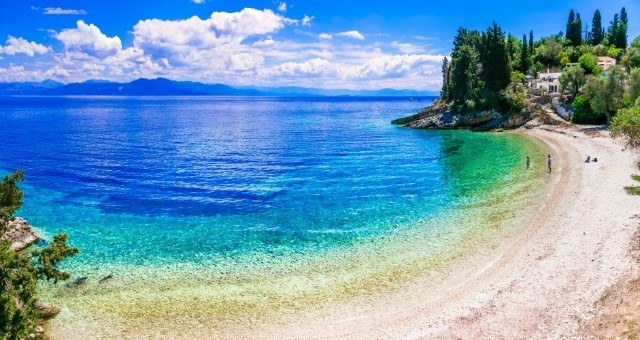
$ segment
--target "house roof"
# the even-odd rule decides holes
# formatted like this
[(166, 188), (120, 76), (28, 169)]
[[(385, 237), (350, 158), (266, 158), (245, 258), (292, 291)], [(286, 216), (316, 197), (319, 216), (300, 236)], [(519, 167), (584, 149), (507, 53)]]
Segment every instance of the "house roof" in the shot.
[(615, 63), (616, 61), (616, 59), (606, 56), (599, 56), (598, 58), (597, 56), (598, 62), (608, 62)]

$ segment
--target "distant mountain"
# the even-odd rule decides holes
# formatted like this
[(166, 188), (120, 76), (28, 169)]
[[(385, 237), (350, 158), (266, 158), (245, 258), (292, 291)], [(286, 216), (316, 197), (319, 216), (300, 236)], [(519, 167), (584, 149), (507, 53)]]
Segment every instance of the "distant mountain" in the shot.
[(374, 90), (358, 90), (336, 89), (323, 89), (299, 87), (239, 87), (246, 89), (254, 89), (275, 95), (294, 96), (359, 96), (392, 97), (396, 96), (403, 97), (429, 97), (438, 96), (440, 93), (433, 91), (422, 91), (405, 89), (405, 90), (388, 89)]
[(20, 82), (4, 83), (0, 83), (0, 95), (35, 95), (42, 94), (47, 91), (51, 89), (57, 88), (64, 85), (62, 83), (51, 80), (46, 80), (41, 82)]
[(0, 95), (39, 95), (62, 96), (74, 95), (135, 96), (192, 96), (196, 95), (209, 96), (357, 96), (422, 97), (437, 96), (436, 92), (409, 90), (397, 90), (391, 89), (373, 90), (331, 90), (297, 87), (233, 87), (222, 84), (208, 84), (186, 81), (175, 81), (164, 78), (150, 79), (141, 78), (128, 83), (119, 83), (103, 80), (93, 79), (78, 83), (63, 84), (49, 79), (39, 83), (28, 82), (20, 83), (0, 83)]

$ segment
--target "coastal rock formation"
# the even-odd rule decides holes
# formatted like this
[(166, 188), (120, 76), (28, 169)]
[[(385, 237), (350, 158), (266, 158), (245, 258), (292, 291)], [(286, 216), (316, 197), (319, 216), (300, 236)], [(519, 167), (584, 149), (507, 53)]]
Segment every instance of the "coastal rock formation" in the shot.
[(40, 240), (40, 239), (35, 233), (32, 227), (28, 224), (26, 220), (19, 218), (17, 218), (9, 223), (9, 229), (0, 239), (1, 240), (9, 240), (11, 249), (15, 251), (20, 251)]
[(423, 109), (415, 115), (394, 120), (392, 123), (414, 129), (470, 129), (473, 131), (493, 131), (505, 129), (514, 129), (522, 126), (533, 119), (537, 120), (544, 124), (547, 113), (544, 106), (536, 102), (529, 102), (527, 106), (519, 113), (513, 114), (504, 114), (494, 111), (483, 111), (466, 114), (457, 113), (446, 105), (437, 102), (435, 105)]

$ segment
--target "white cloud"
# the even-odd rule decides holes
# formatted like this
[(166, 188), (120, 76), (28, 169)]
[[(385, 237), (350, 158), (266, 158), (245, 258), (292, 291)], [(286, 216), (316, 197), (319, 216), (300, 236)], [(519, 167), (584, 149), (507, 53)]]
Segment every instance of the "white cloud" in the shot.
[(208, 2), (208, 0), (189, 0), (192, 2), (198, 4), (202, 4)]
[(80, 52), (85, 54), (102, 58), (119, 53), (122, 49), (121, 39), (117, 36), (109, 37), (102, 33), (98, 27), (92, 24), (87, 25), (83, 20), (77, 21), (77, 28), (63, 30), (54, 37), (64, 43), (66, 51), (73, 52)]
[(301, 21), (301, 24), (304, 26), (310, 26), (312, 21), (316, 18), (313, 16), (309, 16), (305, 15)]
[(339, 36), (347, 37), (360, 40), (364, 40), (365, 38), (363, 34), (356, 30), (352, 30), (348, 31), (342, 32), (335, 34)]
[(283, 12), (283, 13), (287, 11), (287, 6), (286, 2), (280, 2), (278, 6), (278, 11)]
[[(48, 15), (84, 15), (88, 13), (84, 10), (80, 9), (63, 9), (59, 7), (46, 7), (48, 8), (44, 8), (43, 14)], [(30, 7), (33, 9), (37, 9), (37, 7)]]
[[(147, 19), (139, 21), (131, 30), (133, 41), (132, 46), (123, 46), (119, 36), (109, 36), (93, 24), (77, 21), (76, 27), (52, 33), (64, 46), (62, 53), (52, 53), (31, 63), (0, 68), (0, 81), (40, 80), (50, 78), (66, 81), (80, 81), (92, 78), (127, 81), (142, 77), (151, 78), (158, 77), (235, 85), (285, 86), (292, 85), (311, 87), (365, 89), (389, 87), (398, 88), (437, 89), (441, 83), (440, 69), (443, 56), (426, 54), (422, 41), (414, 40), (415, 44), (388, 40), (372, 34), (366, 36), (355, 30), (337, 33), (333, 32), (321, 33), (299, 27), (311, 23), (314, 17), (306, 16), (301, 19), (291, 19), (276, 11), (246, 8), (235, 13), (214, 12), (207, 18), (193, 17), (180, 20)], [(51, 48), (19, 38), (10, 37), (0, 51), (4, 54), (11, 45), (11, 52), (37, 55), (52, 52)], [(293, 38), (281, 31), (294, 31)], [(349, 39), (334, 39), (342, 36)]]
[(37, 54), (40, 55), (45, 54), (51, 51), (51, 48), (34, 42), (30, 42), (21, 37), (17, 38), (9, 35), (5, 46), (0, 46), (0, 52), (8, 55), (23, 54), (27, 55), (31, 57)]

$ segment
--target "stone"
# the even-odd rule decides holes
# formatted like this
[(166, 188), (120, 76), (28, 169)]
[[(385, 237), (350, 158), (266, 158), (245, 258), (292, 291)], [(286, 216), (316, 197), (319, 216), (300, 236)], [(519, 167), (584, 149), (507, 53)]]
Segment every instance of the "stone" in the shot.
[(39, 301), (38, 301), (34, 304), (34, 308), (42, 315), (42, 318), (46, 319), (51, 318), (59, 314), (60, 310), (58, 307), (49, 304), (45, 302)]
[(39, 241), (40, 239), (36, 234), (31, 226), (27, 222), (27, 221), (21, 218), (17, 218), (8, 223), (8, 230), (0, 239), (1, 240), (9, 240), (10, 244), (10, 248), (15, 251), (20, 251)]
[(112, 279), (113, 279), (113, 275), (111, 274), (108, 275), (99, 280), (99, 284), (102, 284)]

